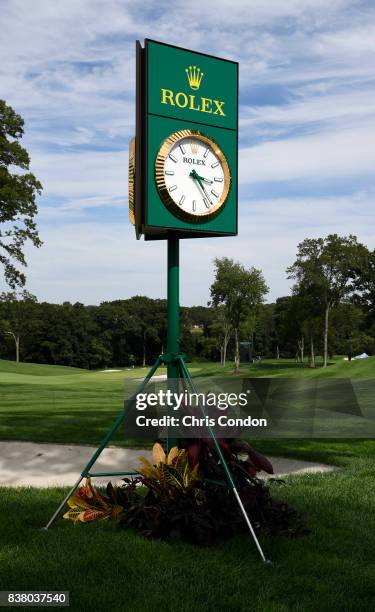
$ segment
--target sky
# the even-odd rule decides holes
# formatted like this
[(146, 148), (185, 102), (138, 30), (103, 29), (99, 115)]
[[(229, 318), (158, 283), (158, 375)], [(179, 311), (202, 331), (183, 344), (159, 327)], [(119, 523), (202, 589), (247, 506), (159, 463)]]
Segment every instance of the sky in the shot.
[[(166, 243), (137, 241), (128, 219), (128, 143), (135, 131), (135, 41), (150, 38), (240, 62), (239, 236), (181, 241), (181, 303), (206, 305), (214, 273), (213, 258), (225, 256), (262, 270), (269, 289), (268, 302), (289, 293), (291, 284), (284, 270), (294, 262), (299, 242), (308, 237), (353, 233), (370, 248), (374, 248), (375, 136), (375, 3), (371, 0), (219, 0), (191, 1), (139, 0), (0, 0), (0, 96), (25, 118), (25, 135), (22, 142), (31, 155), (31, 169), (45, 187), (38, 201), (38, 225), (44, 245), (39, 249), (27, 245), (27, 287), (40, 301), (97, 303), (114, 299), (125, 299), (135, 294), (166, 298)], [(0, 291), (7, 289), (0, 277)]]

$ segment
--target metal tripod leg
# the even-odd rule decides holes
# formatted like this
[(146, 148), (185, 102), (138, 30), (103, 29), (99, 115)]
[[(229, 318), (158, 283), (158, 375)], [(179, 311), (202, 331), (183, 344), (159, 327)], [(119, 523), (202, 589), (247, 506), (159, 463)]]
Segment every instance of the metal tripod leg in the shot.
[(81, 475), (60, 504), (57, 509), (48, 522), (41, 530), (44, 531), (48, 531), (49, 527), (53, 524), (60, 514), (68, 500), (73, 494), (76, 490), (80, 484), (84, 477), (82, 474)]
[[(126, 415), (125, 410), (123, 410), (118, 416), (112, 427), (103, 440), (100, 445), (94, 453), (91, 458), (82, 471), (80, 476), (76, 482), (59, 506), (46, 525), (46, 526), (41, 529), (46, 532), (49, 528), (56, 520), (60, 514), (68, 500), (76, 490), (83, 479), (89, 475), (90, 470), (124, 420)], [(142, 382), (135, 394), (142, 392), (162, 362), (161, 358), (159, 356), (156, 361)]]
[[(219, 444), (217, 441), (215, 434), (210, 426), (208, 426), (208, 430), (221, 463), (224, 469), (228, 482), (242, 513), (258, 551), (264, 563), (272, 563), (267, 560), (264, 554), (248, 515), (237, 490), (231, 473), (226, 462)], [(194, 394), (197, 390), (186, 365), (183, 359), (179, 357), (179, 363), (183, 376), (188, 382)], [(203, 417), (206, 416), (204, 408), (199, 400), (199, 406)]]

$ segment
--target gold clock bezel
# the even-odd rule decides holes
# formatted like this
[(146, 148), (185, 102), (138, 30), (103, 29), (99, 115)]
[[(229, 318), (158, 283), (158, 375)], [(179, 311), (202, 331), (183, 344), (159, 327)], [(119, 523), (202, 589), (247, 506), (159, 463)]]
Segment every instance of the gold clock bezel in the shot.
[[(155, 161), (155, 181), (160, 196), (163, 202), (170, 211), (176, 216), (185, 221), (197, 223), (204, 223), (211, 220), (221, 212), (228, 198), (232, 181), (228, 163), (224, 154), (214, 139), (199, 131), (187, 129), (175, 132), (165, 139), (160, 148)], [(197, 215), (180, 209), (178, 205), (172, 198), (165, 183), (164, 166), (165, 161), (174, 145), (179, 141), (193, 137), (209, 145), (219, 159), (222, 166), (224, 177), (224, 187), (223, 192), (220, 198), (213, 208), (209, 210), (206, 215)]]
[(129, 147), (128, 180), (128, 191), (129, 213), (129, 219), (133, 226), (135, 223), (135, 138), (133, 137), (129, 143)]

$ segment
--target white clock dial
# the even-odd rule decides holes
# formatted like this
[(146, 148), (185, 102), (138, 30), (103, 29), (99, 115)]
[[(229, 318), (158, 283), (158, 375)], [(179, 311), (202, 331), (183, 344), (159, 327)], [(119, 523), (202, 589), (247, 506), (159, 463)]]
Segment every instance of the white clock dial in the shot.
[(199, 216), (206, 216), (217, 204), (223, 194), (224, 186), (224, 172), (220, 161), (210, 145), (195, 138), (186, 138), (174, 144), (164, 162), (165, 185), (173, 201), (185, 212)]
[(184, 131), (171, 136), (163, 145), (157, 159), (156, 166), (156, 180), (159, 191), (164, 202), (173, 213), (182, 218), (196, 222), (203, 222), (216, 215), (225, 203), (230, 188), (230, 177), (228, 165), (223, 154), (217, 145), (209, 138), (199, 133), (190, 135), (188, 131)]

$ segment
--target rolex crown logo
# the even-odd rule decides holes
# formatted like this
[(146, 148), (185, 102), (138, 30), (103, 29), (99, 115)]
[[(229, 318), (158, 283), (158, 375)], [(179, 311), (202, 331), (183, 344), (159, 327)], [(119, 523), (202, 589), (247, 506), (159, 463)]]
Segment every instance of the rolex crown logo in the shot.
[(198, 152), (198, 143), (194, 142), (192, 142), (191, 145), (191, 150), (193, 155), (196, 155)]
[(202, 78), (204, 74), (200, 69), (195, 66), (188, 66), (190, 67), (185, 69), (187, 76), (190, 88), (194, 90), (198, 90), (200, 86)]

